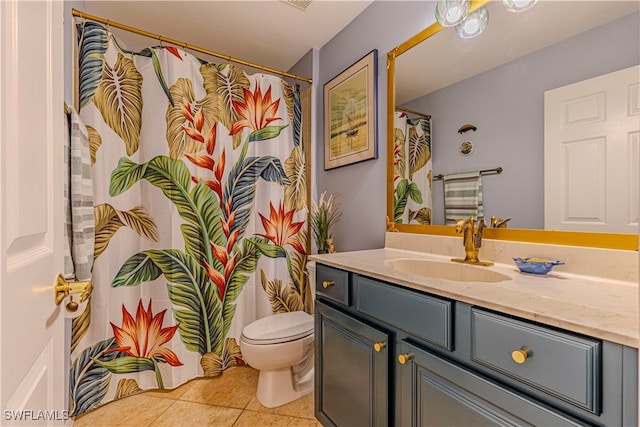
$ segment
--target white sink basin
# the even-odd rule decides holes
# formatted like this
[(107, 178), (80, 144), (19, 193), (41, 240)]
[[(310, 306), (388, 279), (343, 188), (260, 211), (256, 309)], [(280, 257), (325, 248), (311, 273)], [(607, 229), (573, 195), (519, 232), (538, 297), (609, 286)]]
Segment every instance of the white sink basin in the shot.
[(409, 273), (427, 277), (463, 282), (498, 282), (511, 280), (511, 277), (487, 268), (460, 263), (413, 259), (398, 259), (396, 260), (385, 261), (384, 265), (400, 272)]

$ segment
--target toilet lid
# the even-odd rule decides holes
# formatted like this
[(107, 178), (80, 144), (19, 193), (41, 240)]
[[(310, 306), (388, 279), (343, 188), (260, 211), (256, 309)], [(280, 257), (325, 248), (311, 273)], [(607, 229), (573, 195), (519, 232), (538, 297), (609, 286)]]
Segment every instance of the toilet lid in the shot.
[(243, 331), (242, 335), (246, 342), (256, 344), (268, 344), (291, 341), (297, 339), (307, 336), (313, 333), (314, 323), (314, 317), (302, 311), (295, 311), (293, 312), (279, 313), (259, 319), (246, 326)]

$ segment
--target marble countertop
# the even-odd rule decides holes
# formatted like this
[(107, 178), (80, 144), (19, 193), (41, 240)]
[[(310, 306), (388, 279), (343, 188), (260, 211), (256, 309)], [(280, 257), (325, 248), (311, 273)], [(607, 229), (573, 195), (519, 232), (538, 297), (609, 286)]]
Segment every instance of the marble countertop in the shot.
[(540, 276), (520, 273), (515, 264), (496, 264), (490, 267), (472, 267), (490, 269), (508, 276), (511, 280), (490, 283), (484, 282), (462, 282), (432, 278), (397, 270), (385, 265), (386, 261), (402, 259), (419, 259), (446, 262), (451, 262), (449, 256), (387, 248), (309, 256), (310, 260), (397, 284), (406, 287), (457, 300), (549, 325), (636, 348), (639, 348), (639, 308), (638, 283), (619, 281), (553, 271), (545, 276)]

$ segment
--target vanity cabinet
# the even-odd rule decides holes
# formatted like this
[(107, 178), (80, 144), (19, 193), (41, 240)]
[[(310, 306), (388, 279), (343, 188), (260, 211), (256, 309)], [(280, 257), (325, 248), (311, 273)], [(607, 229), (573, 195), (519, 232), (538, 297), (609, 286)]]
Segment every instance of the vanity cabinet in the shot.
[(315, 394), (316, 416), (323, 425), (340, 427), (393, 425), (400, 426), (590, 426), (637, 426), (638, 381), (636, 349), (563, 330), (417, 290), (318, 263), (316, 267), (316, 365)]
[(349, 314), (337, 307), (346, 308), (350, 306), (351, 297), (350, 272), (318, 265), (316, 293), (323, 296), (315, 302), (315, 388), (316, 416), (324, 425), (349, 426), (387, 426), (389, 421), (390, 380), (389, 367), (391, 363), (390, 346), (391, 335), (382, 328), (377, 327)]

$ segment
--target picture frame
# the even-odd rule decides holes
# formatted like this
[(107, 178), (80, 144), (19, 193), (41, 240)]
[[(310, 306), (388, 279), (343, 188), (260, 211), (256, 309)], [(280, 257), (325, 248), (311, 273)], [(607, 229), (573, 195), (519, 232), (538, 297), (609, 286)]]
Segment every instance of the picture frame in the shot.
[(327, 170), (367, 160), (377, 158), (377, 49), (374, 49), (328, 82), (324, 86), (324, 169)]

